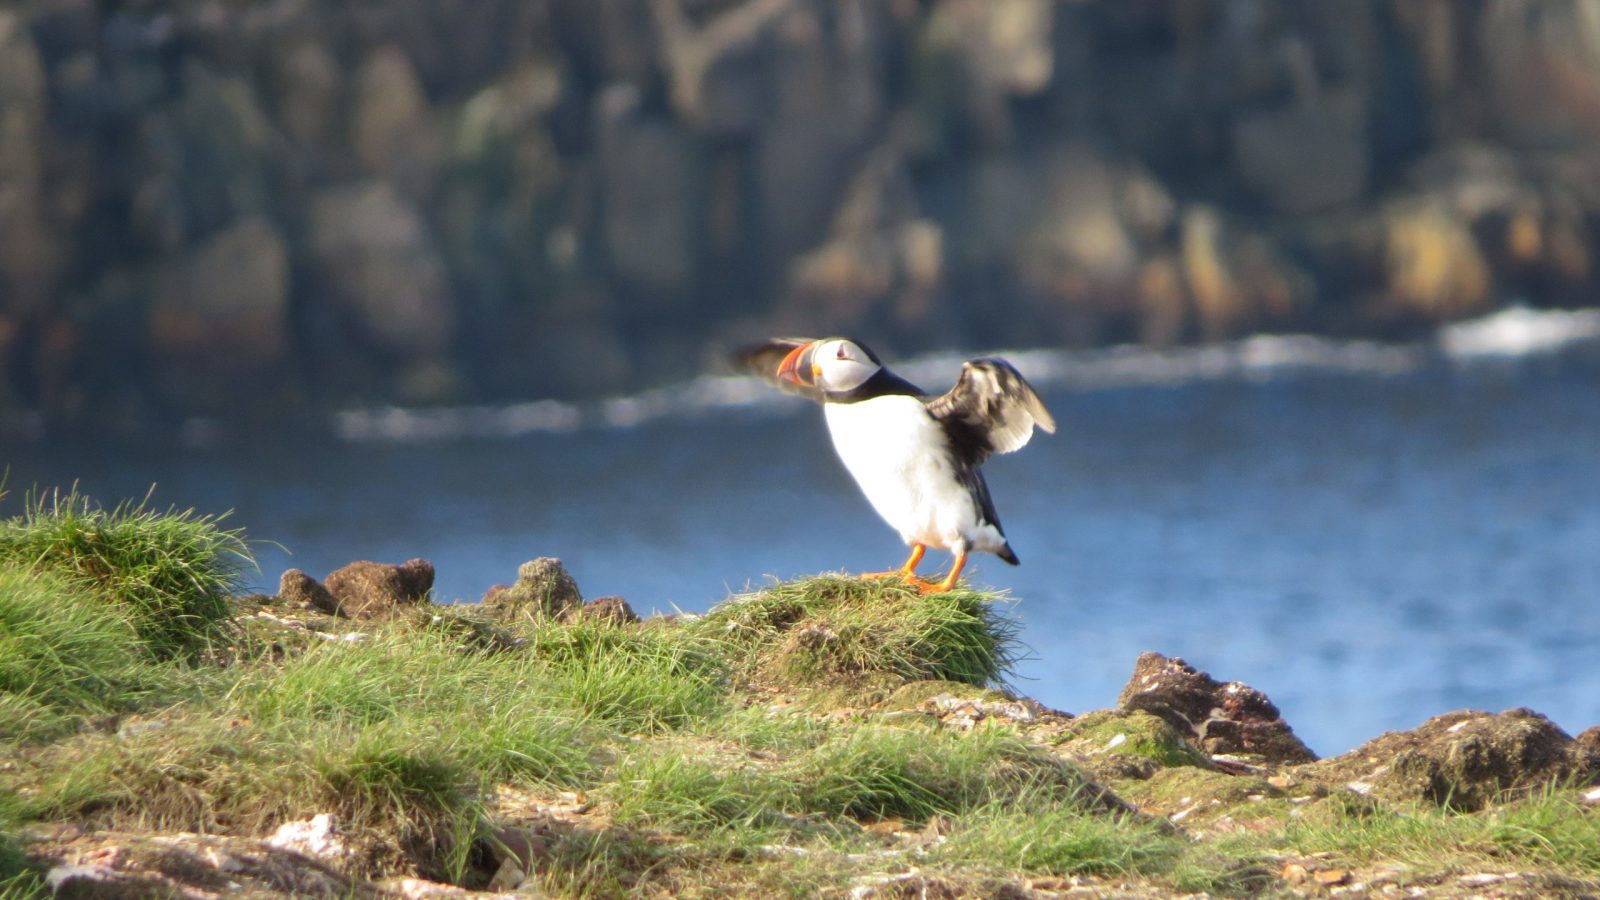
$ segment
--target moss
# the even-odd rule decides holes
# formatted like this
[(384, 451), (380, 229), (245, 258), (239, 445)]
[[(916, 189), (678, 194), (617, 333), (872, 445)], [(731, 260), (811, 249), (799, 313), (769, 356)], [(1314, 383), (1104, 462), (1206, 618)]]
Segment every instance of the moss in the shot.
[(1144, 812), (1161, 817), (1193, 834), (1206, 831), (1231, 832), (1243, 829), (1254, 831), (1279, 827), (1287, 820), (1295, 806), (1282, 792), (1262, 778), (1184, 766), (1160, 769), (1147, 779), (1116, 784), (1121, 795)]
[[(1073, 720), (1064, 731), (1058, 746), (1064, 752), (1082, 761), (1091, 768), (1118, 777), (1148, 777), (1160, 768), (1183, 766), (1207, 768), (1214, 767), (1207, 756), (1193, 747), (1177, 730), (1160, 718), (1146, 712), (1095, 711)], [(1148, 761), (1147, 765), (1137, 764), (1139, 760)]]

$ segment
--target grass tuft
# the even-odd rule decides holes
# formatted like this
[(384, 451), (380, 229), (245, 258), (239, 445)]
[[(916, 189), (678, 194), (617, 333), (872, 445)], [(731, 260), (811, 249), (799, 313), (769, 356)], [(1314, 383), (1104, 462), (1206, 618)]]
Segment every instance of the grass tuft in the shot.
[(1074, 804), (1065, 803), (1045, 792), (1026, 791), (1006, 800), (987, 803), (956, 819), (949, 839), (937, 855), (942, 861), (983, 865), (1006, 871), (1021, 871), (1061, 876), (1084, 875), (1160, 875), (1169, 872), (1185, 853), (1186, 843), (1168, 829), (1127, 817), (1090, 814)]
[(32, 574), (21, 569), (0, 566), (0, 739), (39, 741), (75, 731), (86, 718), (134, 710), (171, 683), (171, 674), (150, 661), (127, 614), (99, 600), (82, 587), (55, 576)]
[(630, 733), (653, 733), (679, 729), (725, 710), (728, 667), (716, 654), (717, 645), (683, 628), (623, 629), (604, 623), (581, 621), (572, 623), (538, 622), (527, 634), (527, 651), (546, 664), (548, 675), (557, 681), (557, 690), (574, 701), (583, 714)]
[(1002, 729), (982, 729), (966, 734), (916, 727), (868, 726), (841, 730), (811, 752), (795, 758), (787, 775), (798, 787), (803, 810), (868, 819), (896, 817), (920, 822), (934, 815), (951, 815), (991, 802), (1007, 801), (1025, 794), (1048, 794), (1062, 801), (1091, 802), (1096, 795), (1081, 774), (1068, 762)]
[(230, 597), (241, 586), (242, 570), (253, 562), (240, 531), (220, 528), (221, 517), (171, 509), (162, 512), (149, 508), (149, 496), (137, 502), (124, 502), (109, 511), (95, 505), (75, 488), (65, 493), (57, 490), (29, 497), (21, 515), (0, 522), (0, 562), (37, 572), (53, 572), (92, 589), (127, 610), (136, 631), (156, 658), (193, 657), (217, 641), (232, 612)]
[(948, 680), (980, 686), (1000, 685), (1018, 657), (1017, 623), (996, 613), (993, 596), (963, 588), (924, 596), (892, 579), (875, 580), (836, 576), (820, 576), (772, 585), (763, 591), (731, 598), (698, 621), (698, 630), (727, 643), (741, 658), (741, 668), (772, 685), (808, 687), (839, 683), (881, 687), (919, 680)]

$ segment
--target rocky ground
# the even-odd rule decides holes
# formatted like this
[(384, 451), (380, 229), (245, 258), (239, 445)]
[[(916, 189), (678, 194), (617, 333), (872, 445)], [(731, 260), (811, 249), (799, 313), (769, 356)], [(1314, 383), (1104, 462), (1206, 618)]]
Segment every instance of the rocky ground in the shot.
[[(626, 800), (606, 786), (573, 790), (503, 783), (484, 799), (484, 820), (493, 826), (473, 844), (473, 890), (428, 879), (404, 866), (377, 874), (357, 862), (372, 855), (371, 839), (330, 811), (278, 824), (270, 834), (100, 830), (90, 817), (29, 825), (25, 845), (57, 897), (353, 896), (357, 897), (540, 896), (576, 841), (618, 841), (620, 831), (652, 848), (624, 883), (640, 893), (716, 896), (820, 893), (855, 898), (1249, 895), (1444, 897), (1600, 896), (1600, 726), (1571, 737), (1538, 713), (1526, 709), (1446, 712), (1409, 731), (1387, 733), (1339, 756), (1319, 760), (1297, 737), (1265, 694), (1239, 682), (1222, 682), (1179, 659), (1143, 653), (1114, 707), (1075, 714), (1046, 708), (1027, 697), (959, 681), (911, 677), (859, 679), (859, 666), (813, 682), (778, 678), (799, 660), (844, 659), (851, 638), (841, 621), (787, 612), (773, 620), (782, 652), (735, 677), (740, 706), (767, 716), (793, 717), (827, 728), (922, 726), (953, 741), (1004, 733), (1064, 765), (1085, 815), (1134, 831), (1133, 853), (1142, 841), (1204, 856), (1210, 874), (1201, 879), (1130, 862), (1054, 871), (1021, 853), (1008, 865), (948, 855), (972, 824), (963, 814), (857, 815), (841, 819), (851, 831), (849, 852), (811, 842), (798, 830), (792, 842), (697, 856), (704, 832), (627, 826)], [(525, 651), (517, 622), (586, 621), (625, 631), (684, 627), (694, 619), (638, 619), (620, 597), (586, 601), (558, 561), (541, 558), (523, 566), (515, 585), (496, 587), (470, 615), (426, 605), (433, 569), (424, 559), (397, 565), (357, 562), (318, 581), (294, 569), (284, 573), (278, 595), (239, 598), (239, 621), (269, 666), (330, 645), (359, 645), (382, 623), (418, 613), (449, 624), (465, 652), (493, 655)], [(787, 764), (783, 752), (733, 737), (678, 732), (628, 738), (638, 744), (691, 740), (693, 752), (756, 776)], [(156, 711), (108, 725), (118, 735), (164, 727)], [(817, 583), (846, 597), (863, 582), (826, 580)], [(797, 861), (807, 857), (834, 875), (814, 876)]]

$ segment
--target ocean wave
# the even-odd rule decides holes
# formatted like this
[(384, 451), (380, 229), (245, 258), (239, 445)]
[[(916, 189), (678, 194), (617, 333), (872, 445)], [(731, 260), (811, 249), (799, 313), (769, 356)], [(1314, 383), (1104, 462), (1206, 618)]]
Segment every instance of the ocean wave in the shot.
[[(962, 362), (974, 355), (1001, 355), (1010, 360), (1041, 390), (1092, 390), (1175, 386), (1229, 380), (1263, 381), (1309, 373), (1344, 374), (1386, 377), (1411, 373), (1441, 362), (1458, 367), (1544, 356), (1582, 345), (1600, 344), (1600, 310), (1551, 311), (1514, 307), (1444, 327), (1430, 340), (1402, 343), (1334, 339), (1309, 335), (1260, 335), (1209, 345), (1163, 349), (1127, 345), (1089, 350), (1029, 349), (978, 354), (942, 352), (895, 362), (894, 369), (911, 381), (936, 391), (953, 382)], [(739, 375), (704, 375), (689, 381), (619, 397), (584, 403), (541, 400), (497, 406), (407, 408), (390, 406), (339, 411), (334, 418), (335, 435), (346, 441), (410, 443), (568, 433), (584, 429), (637, 427), (653, 422), (738, 411), (754, 414), (781, 414), (805, 402), (775, 390), (762, 379)]]

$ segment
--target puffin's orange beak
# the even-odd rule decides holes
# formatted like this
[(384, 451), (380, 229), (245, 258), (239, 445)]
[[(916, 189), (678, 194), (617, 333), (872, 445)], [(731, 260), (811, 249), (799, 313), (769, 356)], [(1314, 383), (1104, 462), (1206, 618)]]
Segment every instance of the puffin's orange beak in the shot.
[(817, 371), (811, 358), (818, 341), (811, 341), (790, 351), (780, 363), (776, 374), (778, 378), (806, 387), (813, 385)]

